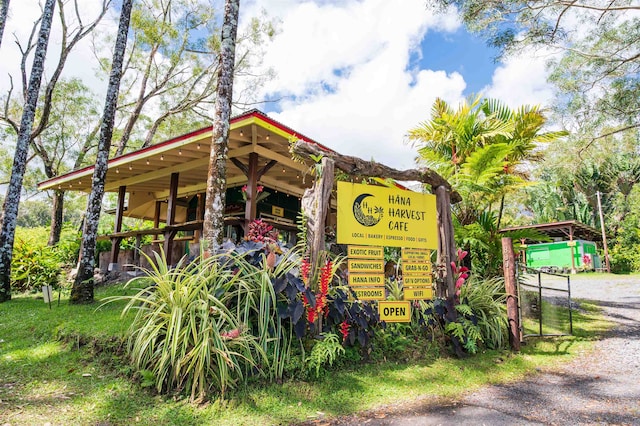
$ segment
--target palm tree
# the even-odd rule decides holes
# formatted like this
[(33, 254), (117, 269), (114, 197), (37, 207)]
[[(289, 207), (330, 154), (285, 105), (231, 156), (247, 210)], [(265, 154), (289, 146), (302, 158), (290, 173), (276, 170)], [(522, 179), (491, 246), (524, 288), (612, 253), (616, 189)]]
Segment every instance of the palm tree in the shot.
[(450, 177), (456, 174), (469, 155), (488, 144), (498, 136), (511, 136), (513, 129), (512, 124), (498, 119), (494, 116), (485, 114), (482, 108), (483, 102), (479, 96), (469, 98), (461, 103), (456, 111), (443, 100), (437, 97), (433, 105), (430, 120), (420, 123), (418, 127), (409, 130), (408, 138), (413, 144), (418, 146), (418, 162), (433, 169), (446, 178)]
[[(448, 180), (452, 186), (462, 197), (463, 201), (452, 208), (459, 229), (476, 224), (484, 230), (483, 224), (491, 223), (497, 231), (500, 227), (504, 198), (506, 194), (528, 184), (529, 174), (527, 169), (522, 166), (531, 161), (538, 161), (541, 157), (540, 144), (552, 141), (565, 134), (564, 132), (542, 132), (546, 120), (539, 107), (524, 106), (514, 111), (498, 100), (475, 97), (466, 100), (455, 110), (440, 98), (436, 100), (432, 109), (432, 118), (408, 132), (408, 138), (418, 149), (418, 163), (435, 170)], [(478, 249), (486, 252), (475, 254), (479, 256), (487, 255), (491, 244), (479, 244)], [(492, 214), (492, 208), (500, 202), (499, 214)], [(496, 220), (487, 221), (488, 213)], [(493, 238), (499, 238), (496, 232), (491, 234)]]
[[(492, 116), (505, 123), (512, 123), (513, 131), (510, 136), (500, 135), (496, 136), (495, 143), (504, 143), (511, 147), (509, 154), (505, 157), (504, 176), (510, 176), (515, 175), (521, 179), (520, 183), (528, 182), (530, 178), (530, 169), (525, 168), (531, 163), (541, 161), (543, 157), (542, 145), (553, 142), (562, 137), (567, 135), (567, 131), (556, 131), (544, 132), (543, 128), (546, 123), (546, 117), (539, 106), (524, 105), (515, 110), (510, 109), (507, 105), (497, 99), (488, 99), (483, 103), (482, 108), (486, 116)], [(504, 208), (504, 199), (507, 193), (522, 185), (503, 185), (503, 191), (500, 195), (500, 203), (497, 226), (500, 227)]]

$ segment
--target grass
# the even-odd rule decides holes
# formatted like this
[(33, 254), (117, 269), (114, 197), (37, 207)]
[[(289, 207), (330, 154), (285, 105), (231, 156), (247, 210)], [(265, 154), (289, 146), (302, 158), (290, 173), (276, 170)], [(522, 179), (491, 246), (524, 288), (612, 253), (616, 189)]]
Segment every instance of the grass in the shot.
[[(286, 381), (282, 384), (254, 383), (230, 393), (225, 400), (215, 400), (205, 405), (195, 406), (180, 398), (159, 396), (140, 386), (135, 374), (125, 361), (120, 342), (131, 319), (119, 317), (124, 303), (115, 303), (98, 308), (100, 301), (91, 306), (71, 306), (64, 298), (59, 306), (54, 302), (51, 309), (34, 295), (22, 295), (0, 305), (0, 424), (37, 424), (168, 425), (215, 424), (226, 425), (255, 424), (285, 424), (379, 408), (386, 405), (421, 400), (438, 400), (457, 397), (486, 384), (517, 380), (541, 367), (550, 368), (589, 348), (592, 340), (611, 326), (602, 319), (596, 306), (581, 303), (581, 312), (574, 313), (574, 336), (549, 339), (530, 339), (519, 355), (504, 351), (487, 351), (465, 359), (435, 356), (435, 350), (421, 360), (410, 364), (398, 361), (337, 368), (313, 381)], [(126, 292), (120, 285), (96, 289), (96, 300)]]

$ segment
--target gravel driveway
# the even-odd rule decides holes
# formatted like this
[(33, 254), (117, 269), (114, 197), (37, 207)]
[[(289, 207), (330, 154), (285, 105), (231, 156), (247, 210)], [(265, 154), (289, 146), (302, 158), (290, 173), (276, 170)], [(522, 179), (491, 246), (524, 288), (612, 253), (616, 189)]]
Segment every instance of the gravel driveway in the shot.
[(571, 275), (572, 298), (593, 300), (603, 307), (609, 318), (617, 323), (616, 327), (597, 343), (594, 351), (581, 355), (554, 372), (542, 372), (524, 381), (510, 384), (489, 386), (467, 396), (454, 405), (434, 407), (413, 407), (411, 413), (391, 414), (382, 419), (363, 417), (339, 420), (335, 425), (362, 424), (375, 426), (390, 425), (531, 425), (536, 424), (559, 425), (640, 425), (640, 277), (602, 275), (602, 279), (594, 279), (594, 275)]

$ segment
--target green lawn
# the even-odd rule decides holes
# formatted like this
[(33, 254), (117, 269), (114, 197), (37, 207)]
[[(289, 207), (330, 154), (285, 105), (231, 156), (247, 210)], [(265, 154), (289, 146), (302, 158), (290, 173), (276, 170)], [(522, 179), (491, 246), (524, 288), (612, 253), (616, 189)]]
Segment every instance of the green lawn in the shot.
[[(367, 364), (338, 368), (314, 381), (288, 381), (282, 384), (252, 383), (228, 395), (225, 401), (216, 400), (197, 407), (180, 398), (159, 396), (139, 385), (134, 371), (127, 365), (121, 341), (128, 326), (128, 319), (119, 317), (123, 303), (115, 303), (100, 307), (100, 302), (90, 306), (72, 306), (63, 298), (59, 306), (54, 302), (51, 309), (34, 295), (23, 295), (0, 305), (0, 424), (94, 424), (109, 425), (230, 424), (286, 424), (378, 408), (394, 402), (453, 398), (486, 384), (515, 380), (535, 372), (538, 367), (551, 368), (589, 347), (593, 339), (610, 326), (600, 316), (596, 306), (581, 304), (581, 312), (574, 314), (574, 336), (549, 339), (530, 339), (519, 355), (503, 351), (487, 351), (462, 360), (436, 355), (437, 351), (431, 351), (419, 360), (411, 363), (390, 360), (385, 363)], [(124, 293), (120, 285), (96, 290), (96, 299)]]

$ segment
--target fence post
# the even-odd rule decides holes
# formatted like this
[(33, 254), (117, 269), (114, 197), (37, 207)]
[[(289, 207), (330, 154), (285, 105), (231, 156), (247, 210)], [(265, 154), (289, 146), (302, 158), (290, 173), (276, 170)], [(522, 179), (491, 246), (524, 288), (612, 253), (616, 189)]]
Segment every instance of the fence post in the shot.
[(518, 313), (518, 295), (516, 279), (516, 268), (515, 257), (513, 249), (513, 245), (511, 239), (507, 237), (503, 237), (501, 241), (502, 242), (503, 262), (503, 267), (505, 283), (505, 289), (507, 296), (506, 302), (507, 306), (507, 313), (509, 328), (509, 339), (511, 348), (515, 351), (520, 351), (520, 329)]

